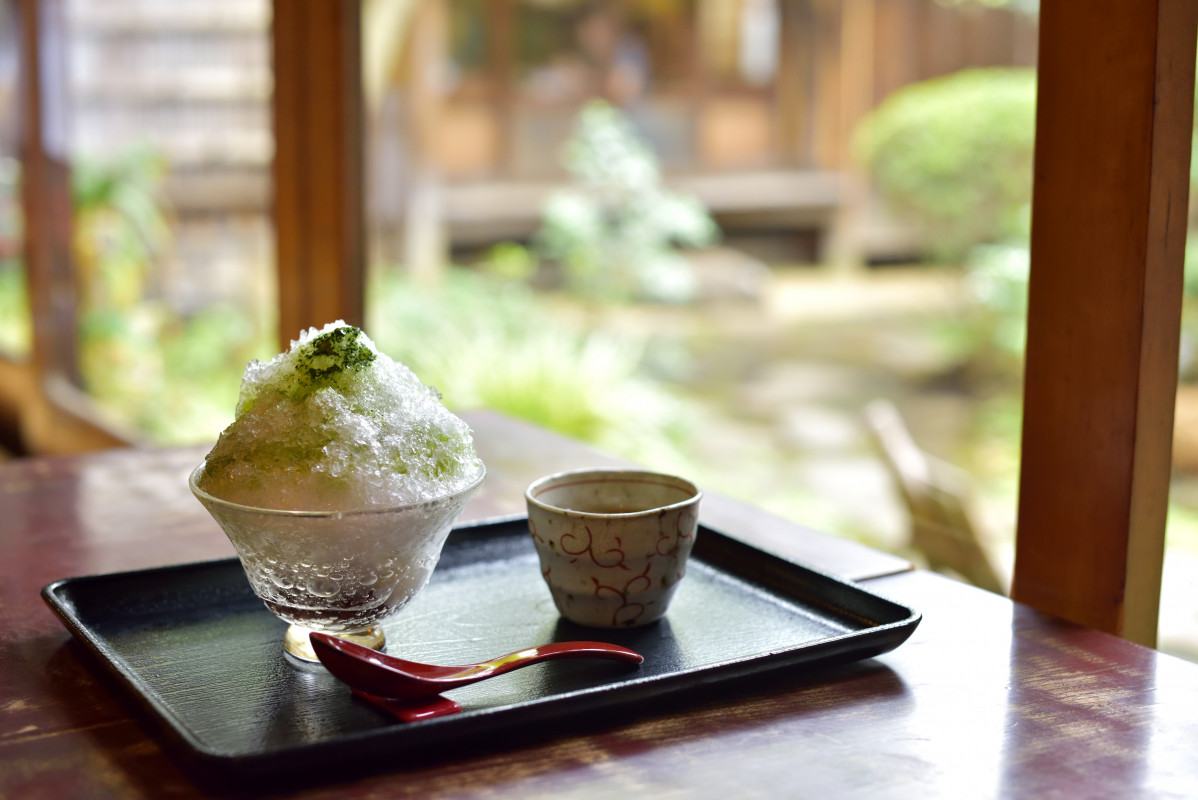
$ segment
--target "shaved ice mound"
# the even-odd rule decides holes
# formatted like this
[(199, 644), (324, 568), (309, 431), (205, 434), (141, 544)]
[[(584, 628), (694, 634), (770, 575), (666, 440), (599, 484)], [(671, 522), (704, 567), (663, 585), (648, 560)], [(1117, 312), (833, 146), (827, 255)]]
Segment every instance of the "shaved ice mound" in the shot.
[(303, 511), (345, 511), (408, 505), (458, 492), (477, 482), (484, 470), (465, 422), (445, 408), (436, 390), (425, 385), (405, 366), (382, 354), (362, 330), (339, 321), (319, 329), (309, 328), (287, 350), (267, 362), (251, 361), (244, 374), (234, 422), (225, 429), (206, 459), (197, 483), (208, 494), (229, 502), (261, 508)]

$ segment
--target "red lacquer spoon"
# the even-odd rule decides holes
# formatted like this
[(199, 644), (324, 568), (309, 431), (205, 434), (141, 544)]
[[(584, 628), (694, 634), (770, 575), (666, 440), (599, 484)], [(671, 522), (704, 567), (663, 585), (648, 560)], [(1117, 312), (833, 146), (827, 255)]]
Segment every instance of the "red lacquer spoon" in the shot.
[(544, 661), (567, 658), (602, 658), (639, 665), (645, 659), (636, 652), (614, 644), (585, 641), (553, 643), (529, 648), (476, 664), (453, 666), (441, 666), (403, 660), (324, 633), (313, 632), (309, 635), (313, 649), (320, 661), (333, 675), (359, 692), (379, 697), (405, 700), (432, 697), (441, 693)]

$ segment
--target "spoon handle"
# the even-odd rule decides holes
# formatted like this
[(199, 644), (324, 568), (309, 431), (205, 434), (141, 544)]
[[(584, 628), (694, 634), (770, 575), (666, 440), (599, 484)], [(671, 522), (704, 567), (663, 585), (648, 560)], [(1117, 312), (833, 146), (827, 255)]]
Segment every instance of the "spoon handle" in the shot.
[(639, 653), (623, 647), (609, 643), (585, 641), (573, 641), (546, 644), (528, 648), (473, 665), (454, 675), (436, 679), (445, 684), (452, 683), (456, 686), (465, 685), (484, 678), (496, 676), (537, 663), (552, 660), (571, 658), (604, 658), (631, 664), (643, 663), (644, 658)]
[(561, 658), (605, 658), (631, 664), (640, 664), (644, 659), (639, 653), (617, 645), (590, 641), (552, 643), (524, 649), (482, 663), (459, 666), (442, 666), (406, 661), (321, 632), (311, 632), (310, 637), (314, 651), (323, 665), (336, 677), (358, 691), (390, 699), (412, 699), (428, 697), (536, 663)]

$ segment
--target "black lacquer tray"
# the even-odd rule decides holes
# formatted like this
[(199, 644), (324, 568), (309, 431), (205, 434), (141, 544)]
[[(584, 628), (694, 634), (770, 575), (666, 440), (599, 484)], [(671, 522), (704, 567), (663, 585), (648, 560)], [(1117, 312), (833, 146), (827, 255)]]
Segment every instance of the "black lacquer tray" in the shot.
[(252, 593), (238, 561), (232, 559), (62, 580), (44, 587), (43, 596), (73, 634), (89, 648), (146, 709), (171, 751), (209, 778), (274, 777), (298, 770), (345, 773), (356, 764), (400, 768), (443, 745), (508, 741), (545, 723), (573, 730), (616, 709), (637, 714), (657, 700), (690, 690), (714, 691), (717, 685), (752, 674), (787, 669), (798, 672), (882, 654), (905, 642), (920, 621), (920, 614), (852, 584), (766, 553), (702, 526), (686, 575), (664, 620), (641, 628), (609, 631), (579, 627), (560, 618), (545, 587), (524, 518), (460, 526), (450, 537), (428, 587), (386, 626), (389, 652), (409, 659), (440, 663), (468, 663), (552, 640), (597, 639), (630, 646), (646, 657), (638, 669), (593, 659), (541, 664), (449, 693), (464, 706), (460, 714), (404, 724), (357, 697), (320, 667), (298, 668), (282, 654), (284, 625)]

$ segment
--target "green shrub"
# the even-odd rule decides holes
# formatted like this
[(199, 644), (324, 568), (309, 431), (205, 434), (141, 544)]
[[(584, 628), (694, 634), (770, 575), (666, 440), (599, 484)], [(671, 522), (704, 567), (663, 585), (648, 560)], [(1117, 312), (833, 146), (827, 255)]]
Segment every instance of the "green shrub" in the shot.
[[(0, 354), (11, 357), (25, 357), (31, 350), (32, 327), (23, 257), (19, 250), (22, 244), (22, 232), (23, 224), (20, 205), (21, 167), (17, 159), (0, 156)], [(4, 253), (5, 245), (18, 248), (17, 252)]]
[(271, 325), (255, 324), (249, 313), (240, 308), (212, 306), (184, 319), (156, 301), (144, 301), (128, 308), (95, 310), (80, 318), (80, 367), (85, 388), (113, 422), (136, 429), (158, 444), (184, 444), (211, 441), (232, 421), (243, 369), (249, 360), (270, 358), (276, 349)]
[(542, 224), (535, 241), (541, 254), (561, 267), (569, 288), (577, 294), (606, 302), (643, 298), (676, 302), (692, 300), (697, 286), (687, 261), (678, 253), (678, 247), (699, 247), (711, 244), (719, 237), (719, 229), (698, 199), (665, 189), (656, 156), (636, 135), (631, 124), (618, 109), (600, 100), (587, 105), (579, 117), (576, 132), (565, 148), (565, 164), (573, 180), (572, 185), (551, 195), (544, 206)]
[(75, 233), (73, 252), (75, 258), (81, 314), (134, 307), (153, 292), (159, 262), (171, 246), (172, 234), (169, 222), (169, 211), (162, 193), (162, 186), (166, 173), (166, 162), (151, 146), (135, 145), (108, 159), (78, 158), (73, 165), (72, 182)]
[(23, 264), (15, 259), (0, 259), (0, 353), (11, 356), (24, 356), (30, 353), (32, 326), (29, 310), (27, 286)]
[(415, 283), (394, 270), (383, 270), (372, 279), (367, 329), (382, 351), (408, 365), (426, 383), (435, 386), (452, 409), (491, 408), (647, 463), (678, 463), (678, 444), (686, 435), (686, 415), (680, 401), (639, 374), (646, 342), (633, 336), (588, 328), (562, 316), (551, 302), (531, 290), (526, 284), (452, 267), (441, 283), (431, 286)]
[(1030, 206), (1035, 118), (1036, 73), (1029, 69), (974, 69), (908, 86), (892, 94), (864, 121), (856, 136), (855, 148), (883, 199), (900, 215), (920, 228), (932, 257), (942, 260), (958, 260), (974, 245), (1018, 240), (1025, 234)]
[(973, 360), (994, 362), (1001, 359), (1011, 369), (1021, 368), (1026, 342), (1028, 294), (1030, 271), (1030, 253), (1026, 245), (996, 245), (978, 245), (967, 255), (965, 287), (970, 304), (967, 313), (969, 326), (974, 330), (976, 338)]
[(231, 421), (244, 365), (252, 358), (268, 358), (275, 350), (273, 327), (244, 307), (213, 306), (185, 316), (159, 298), (157, 268), (172, 246), (170, 211), (160, 192), (167, 164), (152, 147), (137, 145), (107, 160), (79, 159), (72, 176), (75, 223), (74, 251), (79, 289), (79, 365), (83, 386), (111, 420), (139, 431), (156, 443), (171, 444), (210, 441)]

